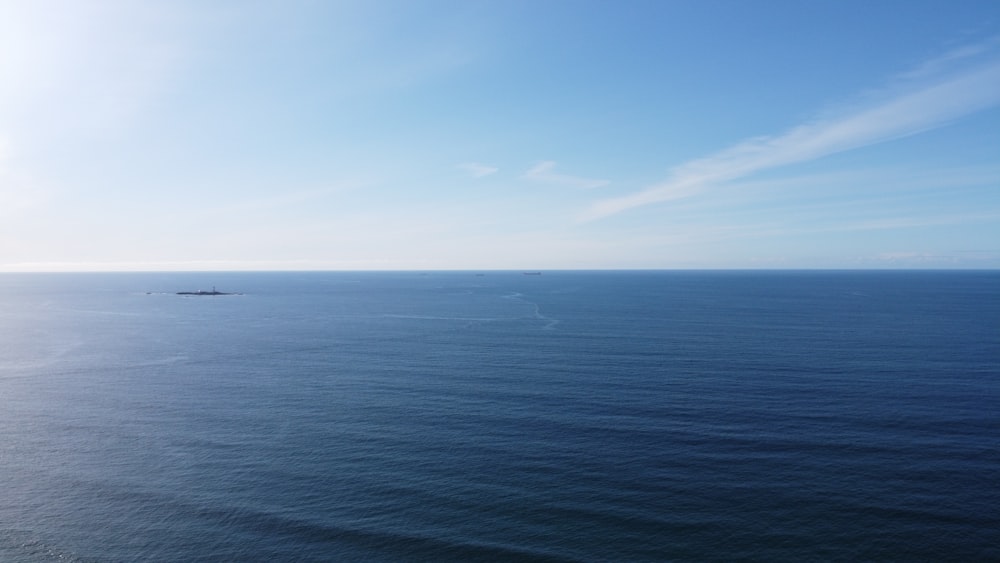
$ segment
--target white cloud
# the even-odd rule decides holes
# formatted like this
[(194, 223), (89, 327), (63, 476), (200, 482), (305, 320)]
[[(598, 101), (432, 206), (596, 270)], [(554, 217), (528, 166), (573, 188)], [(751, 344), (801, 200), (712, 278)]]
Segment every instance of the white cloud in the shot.
[[(1000, 103), (1000, 58), (994, 57), (983, 64), (946, 76), (930, 82), (926, 80), (901, 92), (897, 89), (891, 98), (850, 111), (838, 118), (814, 121), (797, 126), (777, 136), (752, 138), (712, 155), (677, 166), (665, 182), (626, 196), (596, 202), (583, 216), (582, 220), (591, 220), (613, 215), (632, 208), (691, 196), (710, 186), (747, 176), (756, 172), (815, 159), (837, 153), (916, 134), (945, 125), (951, 121)], [(958, 55), (938, 60), (964, 60), (982, 51), (970, 48)], [(933, 65), (927, 64), (917, 73), (923, 79), (930, 68), (942, 64), (938, 62)]]
[(490, 166), (474, 162), (458, 164), (457, 168), (466, 172), (475, 178), (482, 178), (496, 173), (500, 170), (496, 167)]
[(606, 180), (593, 179), (561, 174), (553, 172), (556, 163), (553, 161), (543, 161), (528, 170), (523, 176), (526, 179), (539, 182), (566, 186), (575, 188), (590, 189), (601, 187), (610, 183)]

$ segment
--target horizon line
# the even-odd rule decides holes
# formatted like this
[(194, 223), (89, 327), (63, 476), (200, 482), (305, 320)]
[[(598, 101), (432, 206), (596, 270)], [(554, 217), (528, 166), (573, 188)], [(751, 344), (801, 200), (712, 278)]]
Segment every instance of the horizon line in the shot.
[(428, 268), (424, 269), (408, 268), (386, 269), (258, 269), (198, 270), (92, 270), (0, 270), (0, 275), (7, 274), (188, 274), (288, 273), (482, 273), (486, 272), (501, 273), (540, 273), (549, 272), (558, 273), (581, 272), (715, 272), (849, 272), (898, 272), (915, 271), (938, 272), (958, 271), (969, 272), (1000, 272), (1000, 267), (898, 267), (894, 266), (844, 267), (807, 266), (793, 267), (706, 267), (631, 267), (609, 268)]

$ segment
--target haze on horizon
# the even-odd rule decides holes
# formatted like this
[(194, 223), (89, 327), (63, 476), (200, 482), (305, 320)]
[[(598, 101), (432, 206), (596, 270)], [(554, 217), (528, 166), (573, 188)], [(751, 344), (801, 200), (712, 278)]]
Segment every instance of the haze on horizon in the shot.
[(0, 271), (547, 269), (696, 268), (1000, 268), (1000, 4), (993, 0), (884, 2), (846, 1), (634, 0), (617, 3), (579, 0), (261, 2), (0, 0)]

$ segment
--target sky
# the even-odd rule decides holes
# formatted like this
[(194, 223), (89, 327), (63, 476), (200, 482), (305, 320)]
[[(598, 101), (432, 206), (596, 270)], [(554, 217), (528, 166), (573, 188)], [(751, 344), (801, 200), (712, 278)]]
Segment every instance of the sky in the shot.
[(297, 0), (0, 0), (0, 272), (30, 271), (857, 268), (1000, 268), (1000, 3), (995, 0), (575, 0), (319, 1)]

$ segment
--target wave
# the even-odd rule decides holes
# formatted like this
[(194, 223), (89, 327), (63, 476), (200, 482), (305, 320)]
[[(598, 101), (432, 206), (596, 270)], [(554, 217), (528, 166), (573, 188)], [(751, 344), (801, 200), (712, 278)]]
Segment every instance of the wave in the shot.
[(0, 560), (5, 561), (42, 562), (56, 561), (70, 563), (91, 563), (97, 561), (92, 559), (86, 559), (47, 542), (31, 531), (16, 529), (0, 529)]
[[(74, 488), (85, 497), (99, 497), (104, 512), (91, 517), (88, 524), (117, 529), (117, 533), (81, 550), (98, 552), (103, 560), (125, 560), (126, 554), (145, 560), (217, 561), (262, 560), (328, 561), (333, 560), (387, 560), (482, 561), (487, 560), (572, 561), (556, 554), (505, 544), (474, 541), (458, 541), (445, 537), (449, 530), (442, 529), (442, 535), (378, 526), (390, 522), (376, 519), (370, 526), (315, 522), (288, 514), (240, 506), (214, 506), (163, 493), (124, 489), (108, 483), (77, 483)], [(0, 557), (5, 561), (68, 561), (72, 563), (89, 563), (97, 560), (48, 544), (28, 530), (1, 530), (0, 535)], [(160, 523), (152, 528), (131, 529), (129, 514), (141, 515), (140, 520)]]

